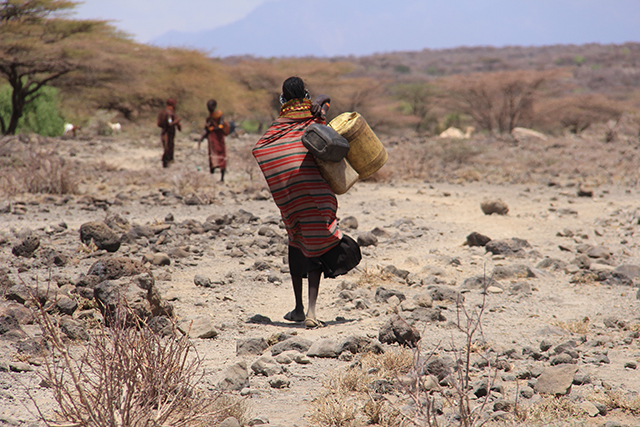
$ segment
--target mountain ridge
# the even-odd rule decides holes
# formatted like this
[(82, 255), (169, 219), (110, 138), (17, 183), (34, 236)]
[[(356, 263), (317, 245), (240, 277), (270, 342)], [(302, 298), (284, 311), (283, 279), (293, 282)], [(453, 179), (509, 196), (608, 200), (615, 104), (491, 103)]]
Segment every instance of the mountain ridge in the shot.
[(505, 0), (488, 0), (480, 4), (471, 0), (462, 0), (456, 3), (431, 0), (407, 0), (390, 6), (386, 3), (357, 0), (346, 2), (338, 0), (326, 0), (320, 9), (315, 2), (307, 0), (282, 0), (263, 4), (239, 21), (210, 30), (194, 32), (170, 31), (150, 42), (161, 47), (188, 47), (203, 50), (217, 57), (248, 55), (263, 57), (310, 56), (325, 57), (361, 55), (406, 51), (485, 45), (498, 47), (512, 45), (526, 46), (562, 44), (609, 43), (623, 43), (629, 41), (640, 41), (640, 27), (636, 27), (631, 16), (640, 16), (640, 3), (628, 3), (625, 13), (597, 2), (584, 3), (579, 0), (567, 0), (561, 3), (549, 0), (541, 0), (534, 5), (527, 3), (516, 8)]

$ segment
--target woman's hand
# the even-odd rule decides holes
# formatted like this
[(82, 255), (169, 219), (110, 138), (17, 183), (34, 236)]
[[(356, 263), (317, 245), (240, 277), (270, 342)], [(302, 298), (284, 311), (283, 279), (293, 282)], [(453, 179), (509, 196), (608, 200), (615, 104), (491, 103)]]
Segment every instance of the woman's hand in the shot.
[(329, 95), (321, 94), (316, 97), (312, 103), (311, 108), (311, 112), (314, 116), (314, 117), (318, 118), (322, 117), (323, 113), (323, 108), (326, 104), (328, 106), (330, 102)]

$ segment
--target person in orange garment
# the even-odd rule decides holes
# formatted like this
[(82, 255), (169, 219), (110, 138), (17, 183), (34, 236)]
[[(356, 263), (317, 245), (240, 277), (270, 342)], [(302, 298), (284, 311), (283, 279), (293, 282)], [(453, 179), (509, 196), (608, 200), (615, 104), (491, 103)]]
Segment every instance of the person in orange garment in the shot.
[(205, 130), (199, 142), (207, 138), (208, 142), (208, 153), (210, 172), (212, 175), (216, 168), (220, 168), (221, 176), (220, 181), (223, 182), (226, 169), (226, 152), (225, 137), (232, 131), (229, 123), (225, 121), (222, 111), (216, 110), (217, 104), (217, 100), (211, 99), (207, 103), (207, 107), (209, 114), (206, 120), (204, 128)]
[(163, 149), (162, 164), (166, 169), (174, 160), (174, 144), (176, 129), (181, 131), (181, 120), (175, 113), (175, 109), (177, 103), (175, 99), (168, 99), (166, 103), (166, 108), (159, 113), (157, 122), (157, 126), (161, 128), (161, 138)]

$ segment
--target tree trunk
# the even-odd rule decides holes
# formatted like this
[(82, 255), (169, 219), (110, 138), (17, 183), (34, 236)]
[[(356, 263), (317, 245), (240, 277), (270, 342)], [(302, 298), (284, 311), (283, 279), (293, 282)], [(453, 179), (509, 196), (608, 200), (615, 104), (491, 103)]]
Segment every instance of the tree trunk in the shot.
[(4, 133), (6, 135), (14, 135), (16, 132), (19, 120), (22, 116), (24, 110), (25, 102), (25, 97), (23, 85), (21, 79), (12, 79), (10, 83), (13, 89), (12, 94), (12, 111), (10, 119), (7, 127)]

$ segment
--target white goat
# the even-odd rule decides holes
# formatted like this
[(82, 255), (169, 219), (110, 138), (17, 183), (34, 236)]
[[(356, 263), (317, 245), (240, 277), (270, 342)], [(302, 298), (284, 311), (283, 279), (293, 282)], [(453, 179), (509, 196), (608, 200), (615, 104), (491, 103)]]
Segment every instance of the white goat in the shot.
[(64, 126), (64, 130), (63, 135), (68, 135), (70, 132), (74, 138), (76, 135), (76, 130), (80, 129), (74, 125), (70, 123), (65, 123)]
[(111, 128), (112, 132), (116, 133), (120, 133), (122, 129), (121, 124), (119, 123), (115, 123), (107, 122), (107, 125)]

